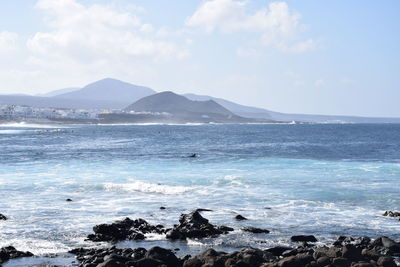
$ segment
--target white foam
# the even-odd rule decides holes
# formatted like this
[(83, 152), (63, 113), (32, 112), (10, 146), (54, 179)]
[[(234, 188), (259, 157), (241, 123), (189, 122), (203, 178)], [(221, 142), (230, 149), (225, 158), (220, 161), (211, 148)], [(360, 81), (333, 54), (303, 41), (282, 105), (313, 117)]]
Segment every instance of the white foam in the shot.
[(36, 124), (30, 123), (20, 122), (18, 123), (10, 123), (0, 124), (0, 127), (4, 127), (21, 128), (70, 128), (66, 126), (65, 125), (51, 124)]
[(192, 188), (183, 186), (175, 186), (159, 184), (143, 182), (141, 181), (135, 181), (128, 183), (104, 183), (103, 185), (106, 191), (120, 191), (135, 192), (152, 193), (169, 195), (173, 195), (182, 194), (192, 190)]
[(97, 124), (95, 125), (102, 126), (153, 126), (159, 125), (178, 126), (197, 126), (206, 125), (209, 123), (159, 123), (155, 122), (153, 123), (125, 123), (107, 124)]
[(23, 133), (28, 131), (25, 130), (0, 130), (0, 134), (18, 134)]

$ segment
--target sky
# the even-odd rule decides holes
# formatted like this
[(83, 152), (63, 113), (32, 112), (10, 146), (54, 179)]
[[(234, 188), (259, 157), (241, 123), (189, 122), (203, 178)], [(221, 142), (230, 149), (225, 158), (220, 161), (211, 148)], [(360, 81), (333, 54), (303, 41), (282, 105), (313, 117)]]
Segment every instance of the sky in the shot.
[(110, 77), (136, 84), (148, 86), (158, 91), (170, 90), (179, 93), (192, 93), (220, 97), (242, 104), (260, 107), (275, 111), (291, 113), (368, 116), (381, 117), (400, 117), (400, 0), (374, 0), (356, 1), (334, 0), (296, 0), (278, 1), (256, 0), (32, 0), (0, 0), (0, 94), (37, 94), (68, 87), (80, 87), (103, 78)]

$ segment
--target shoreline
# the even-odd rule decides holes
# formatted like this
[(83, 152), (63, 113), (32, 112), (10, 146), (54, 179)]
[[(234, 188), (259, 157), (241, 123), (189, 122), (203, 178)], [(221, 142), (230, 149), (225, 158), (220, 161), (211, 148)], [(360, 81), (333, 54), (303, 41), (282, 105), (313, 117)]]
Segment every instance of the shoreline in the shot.
[[(295, 235), (290, 238), (291, 244), (299, 244), (292, 246), (284, 246), (277, 244), (265, 249), (242, 246), (225, 252), (211, 248), (204, 249), (194, 255), (184, 255), (179, 252), (179, 248), (171, 249), (164, 248), (156, 242), (154, 246), (147, 249), (139, 246), (120, 246), (119, 244), (127, 240), (134, 242), (146, 239), (147, 234), (155, 233), (166, 236), (167, 242), (187, 242), (191, 240), (206, 238), (213, 238), (226, 234), (235, 229), (225, 226), (212, 224), (200, 214), (204, 211), (212, 211), (205, 209), (198, 209), (190, 213), (181, 215), (179, 223), (170, 228), (166, 228), (162, 225), (152, 225), (140, 218), (135, 220), (128, 218), (108, 224), (94, 225), (92, 234), (87, 235), (87, 241), (92, 241), (95, 246), (75, 248), (67, 252), (35, 256), (29, 252), (21, 252), (12, 247), (0, 248), (0, 266), (51, 266), (114, 267), (134, 266), (138, 267), (157, 266), (170, 267), (231, 266), (248, 267), (252, 266), (275, 267), (325, 266), (362, 267), (376, 266), (383, 267), (391, 267), (400, 266), (400, 243), (386, 237), (377, 237), (373, 239), (365, 236), (361, 237), (339, 236), (334, 243), (321, 243), (314, 235)], [(256, 235), (261, 234), (269, 234), (269, 230), (251, 227), (244, 227), (240, 230)], [(10, 261), (5, 260), (5, 250), (9, 251)], [(387, 211), (384, 216), (390, 216), (398, 213)], [(248, 220), (239, 214), (235, 220)], [(4, 221), (8, 219), (3, 215)]]

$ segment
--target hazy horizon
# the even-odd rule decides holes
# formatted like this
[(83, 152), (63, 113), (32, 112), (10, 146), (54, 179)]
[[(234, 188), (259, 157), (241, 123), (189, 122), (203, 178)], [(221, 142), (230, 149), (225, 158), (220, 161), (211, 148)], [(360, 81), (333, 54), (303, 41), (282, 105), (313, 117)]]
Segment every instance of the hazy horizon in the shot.
[(81, 87), (106, 77), (110, 77), (134, 84), (150, 87), (158, 92), (170, 90), (180, 94), (189, 93), (223, 98), (241, 104), (287, 113), (381, 117), (400, 117), (397, 100), (400, 96), (399, 84), (400, 60), (397, 45), (400, 39), (397, 33), (400, 27), (397, 15), (400, 5), (398, 1), (351, 3), (344, 1), (327, 2), (273, 1), (255, 1), (219, 0), (189, 1), (177, 0), (165, 2), (154, 1), (100, 0), (29, 0), (21, 2), (7, 0), (2, 2), (0, 12), (0, 94), (26, 94), (37, 95), (64, 88)]

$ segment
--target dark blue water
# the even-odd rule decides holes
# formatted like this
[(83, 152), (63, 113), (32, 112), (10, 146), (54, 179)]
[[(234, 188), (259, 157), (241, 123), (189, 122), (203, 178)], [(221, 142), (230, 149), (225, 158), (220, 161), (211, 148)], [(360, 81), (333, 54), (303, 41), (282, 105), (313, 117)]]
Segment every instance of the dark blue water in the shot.
[[(182, 253), (198, 251), (210, 246), (228, 250), (236, 249), (246, 245), (266, 247), (276, 244), (288, 244), (290, 235), (304, 233), (316, 235), (322, 242), (328, 242), (338, 235), (367, 235), (373, 237), (384, 234), (399, 239), (400, 222), (380, 216), (387, 209), (400, 210), (400, 125), (390, 124), (258, 125), (164, 125), (84, 126), (0, 125), (0, 212), (9, 216), (10, 220), (0, 223), (0, 246), (10, 245), (42, 255), (49, 253), (62, 253), (73, 247), (94, 245), (83, 240), (95, 224), (108, 222), (128, 216), (132, 218), (144, 218), (151, 222), (169, 225), (176, 223), (180, 214), (201, 207), (215, 210), (204, 215), (214, 223), (232, 226), (237, 230), (231, 234), (214, 239), (200, 240), (171, 244), (161, 236), (149, 236), (147, 241), (140, 243), (123, 243), (119, 246), (151, 246), (180, 247)], [(242, 232), (240, 228), (248, 225), (270, 229), (270, 234), (256, 236)], [(244, 222), (236, 222), (233, 218), (238, 213), (250, 219)], [(73, 203), (66, 203), (65, 198), (73, 198)], [(167, 210), (160, 211), (159, 206), (168, 206)], [(187, 158), (194, 153), (198, 154), (198, 158)]]

